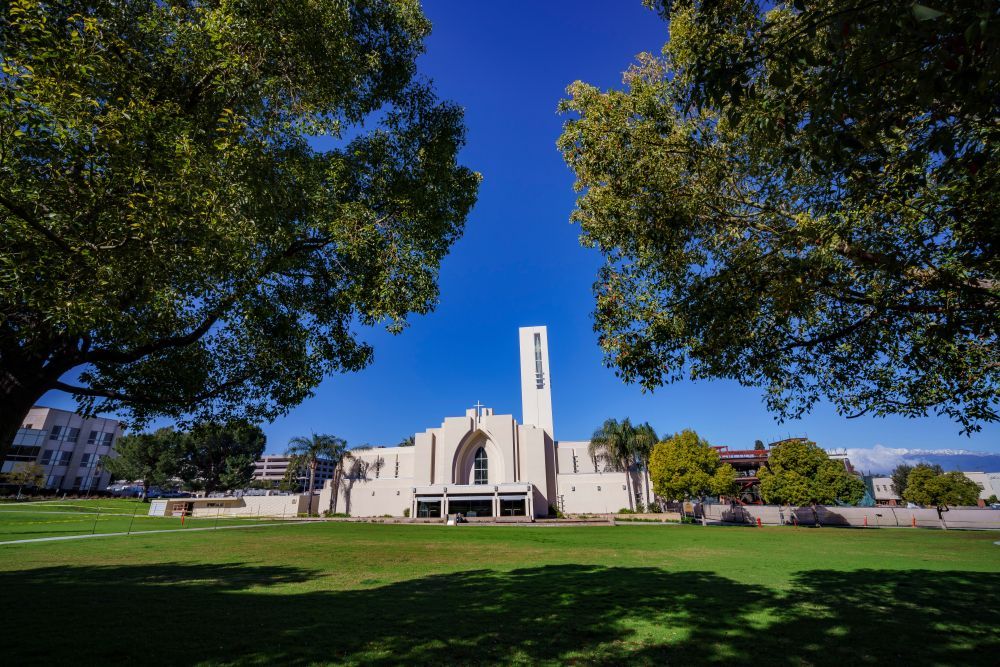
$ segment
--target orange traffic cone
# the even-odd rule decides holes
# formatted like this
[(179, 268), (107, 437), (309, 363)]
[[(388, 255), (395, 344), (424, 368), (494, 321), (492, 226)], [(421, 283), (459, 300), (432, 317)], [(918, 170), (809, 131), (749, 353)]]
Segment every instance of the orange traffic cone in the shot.
[(760, 517), (757, 517), (756, 521), (757, 527), (762, 527), (762, 523)]

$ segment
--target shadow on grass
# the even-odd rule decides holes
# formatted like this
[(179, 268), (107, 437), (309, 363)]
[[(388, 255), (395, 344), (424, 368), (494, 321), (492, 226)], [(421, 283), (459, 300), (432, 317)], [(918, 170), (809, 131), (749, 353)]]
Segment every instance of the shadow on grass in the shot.
[(10, 615), (5, 626), (4, 655), (6, 663), (91, 664), (118, 661), (180, 665), (202, 663), (305, 665), (315, 663), (414, 664), (538, 663), (755, 664), (996, 664), (1000, 641), (1000, 575), (987, 573), (872, 570), (845, 572), (816, 570), (799, 573), (785, 592), (737, 582), (710, 572), (675, 573), (653, 568), (558, 565), (508, 571), (478, 570), (438, 575), (350, 591), (295, 592), (296, 587), (322, 574), (301, 568), (240, 565), (159, 564), (147, 566), (43, 568), (0, 575)]

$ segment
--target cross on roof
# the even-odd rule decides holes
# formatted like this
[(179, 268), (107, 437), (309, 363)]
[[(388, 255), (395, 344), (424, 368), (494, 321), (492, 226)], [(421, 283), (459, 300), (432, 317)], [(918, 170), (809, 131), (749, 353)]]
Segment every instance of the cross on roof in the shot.
[(481, 419), (482, 413), (482, 408), (485, 407), (481, 402), (477, 400), (477, 403), (473, 406), (476, 411), (477, 420)]

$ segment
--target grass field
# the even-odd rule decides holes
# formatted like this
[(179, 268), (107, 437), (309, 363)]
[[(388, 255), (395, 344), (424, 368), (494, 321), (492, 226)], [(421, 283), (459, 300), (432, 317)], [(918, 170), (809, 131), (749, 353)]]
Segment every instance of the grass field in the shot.
[[(179, 517), (148, 517), (149, 505), (137, 500), (111, 499), (83, 500), (48, 501), (25, 503), (0, 503), (0, 543), (19, 540), (52, 537), (63, 537), (96, 533), (139, 532), (154, 530), (172, 530), (239, 525), (258, 522), (253, 518), (238, 518), (210, 517), (186, 518), (183, 524)], [(261, 523), (268, 522), (262, 518)]]
[(5, 664), (102, 664), (126, 661), (149, 665), (232, 664), (393, 664), (562, 663), (853, 665), (857, 664), (996, 665), (1000, 656), (1000, 548), (997, 533), (893, 529), (871, 530), (649, 526), (566, 528), (406, 526), (326, 523), (211, 532), (180, 532), (0, 546), (0, 588), (7, 599), (2, 653)]

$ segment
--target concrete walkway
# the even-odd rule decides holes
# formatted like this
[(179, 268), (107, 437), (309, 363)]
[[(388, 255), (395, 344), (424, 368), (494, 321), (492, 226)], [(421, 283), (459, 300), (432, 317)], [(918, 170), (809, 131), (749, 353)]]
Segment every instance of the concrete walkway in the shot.
[(313, 523), (319, 522), (304, 520), (290, 521), (244, 525), (197, 528), (184, 528), (126, 532), (104, 533), (24, 539), (0, 542), (0, 546), (14, 544), (34, 543), (60, 541), (116, 536), (141, 535), (171, 533), (182, 533), (234, 529), (242, 529)]

